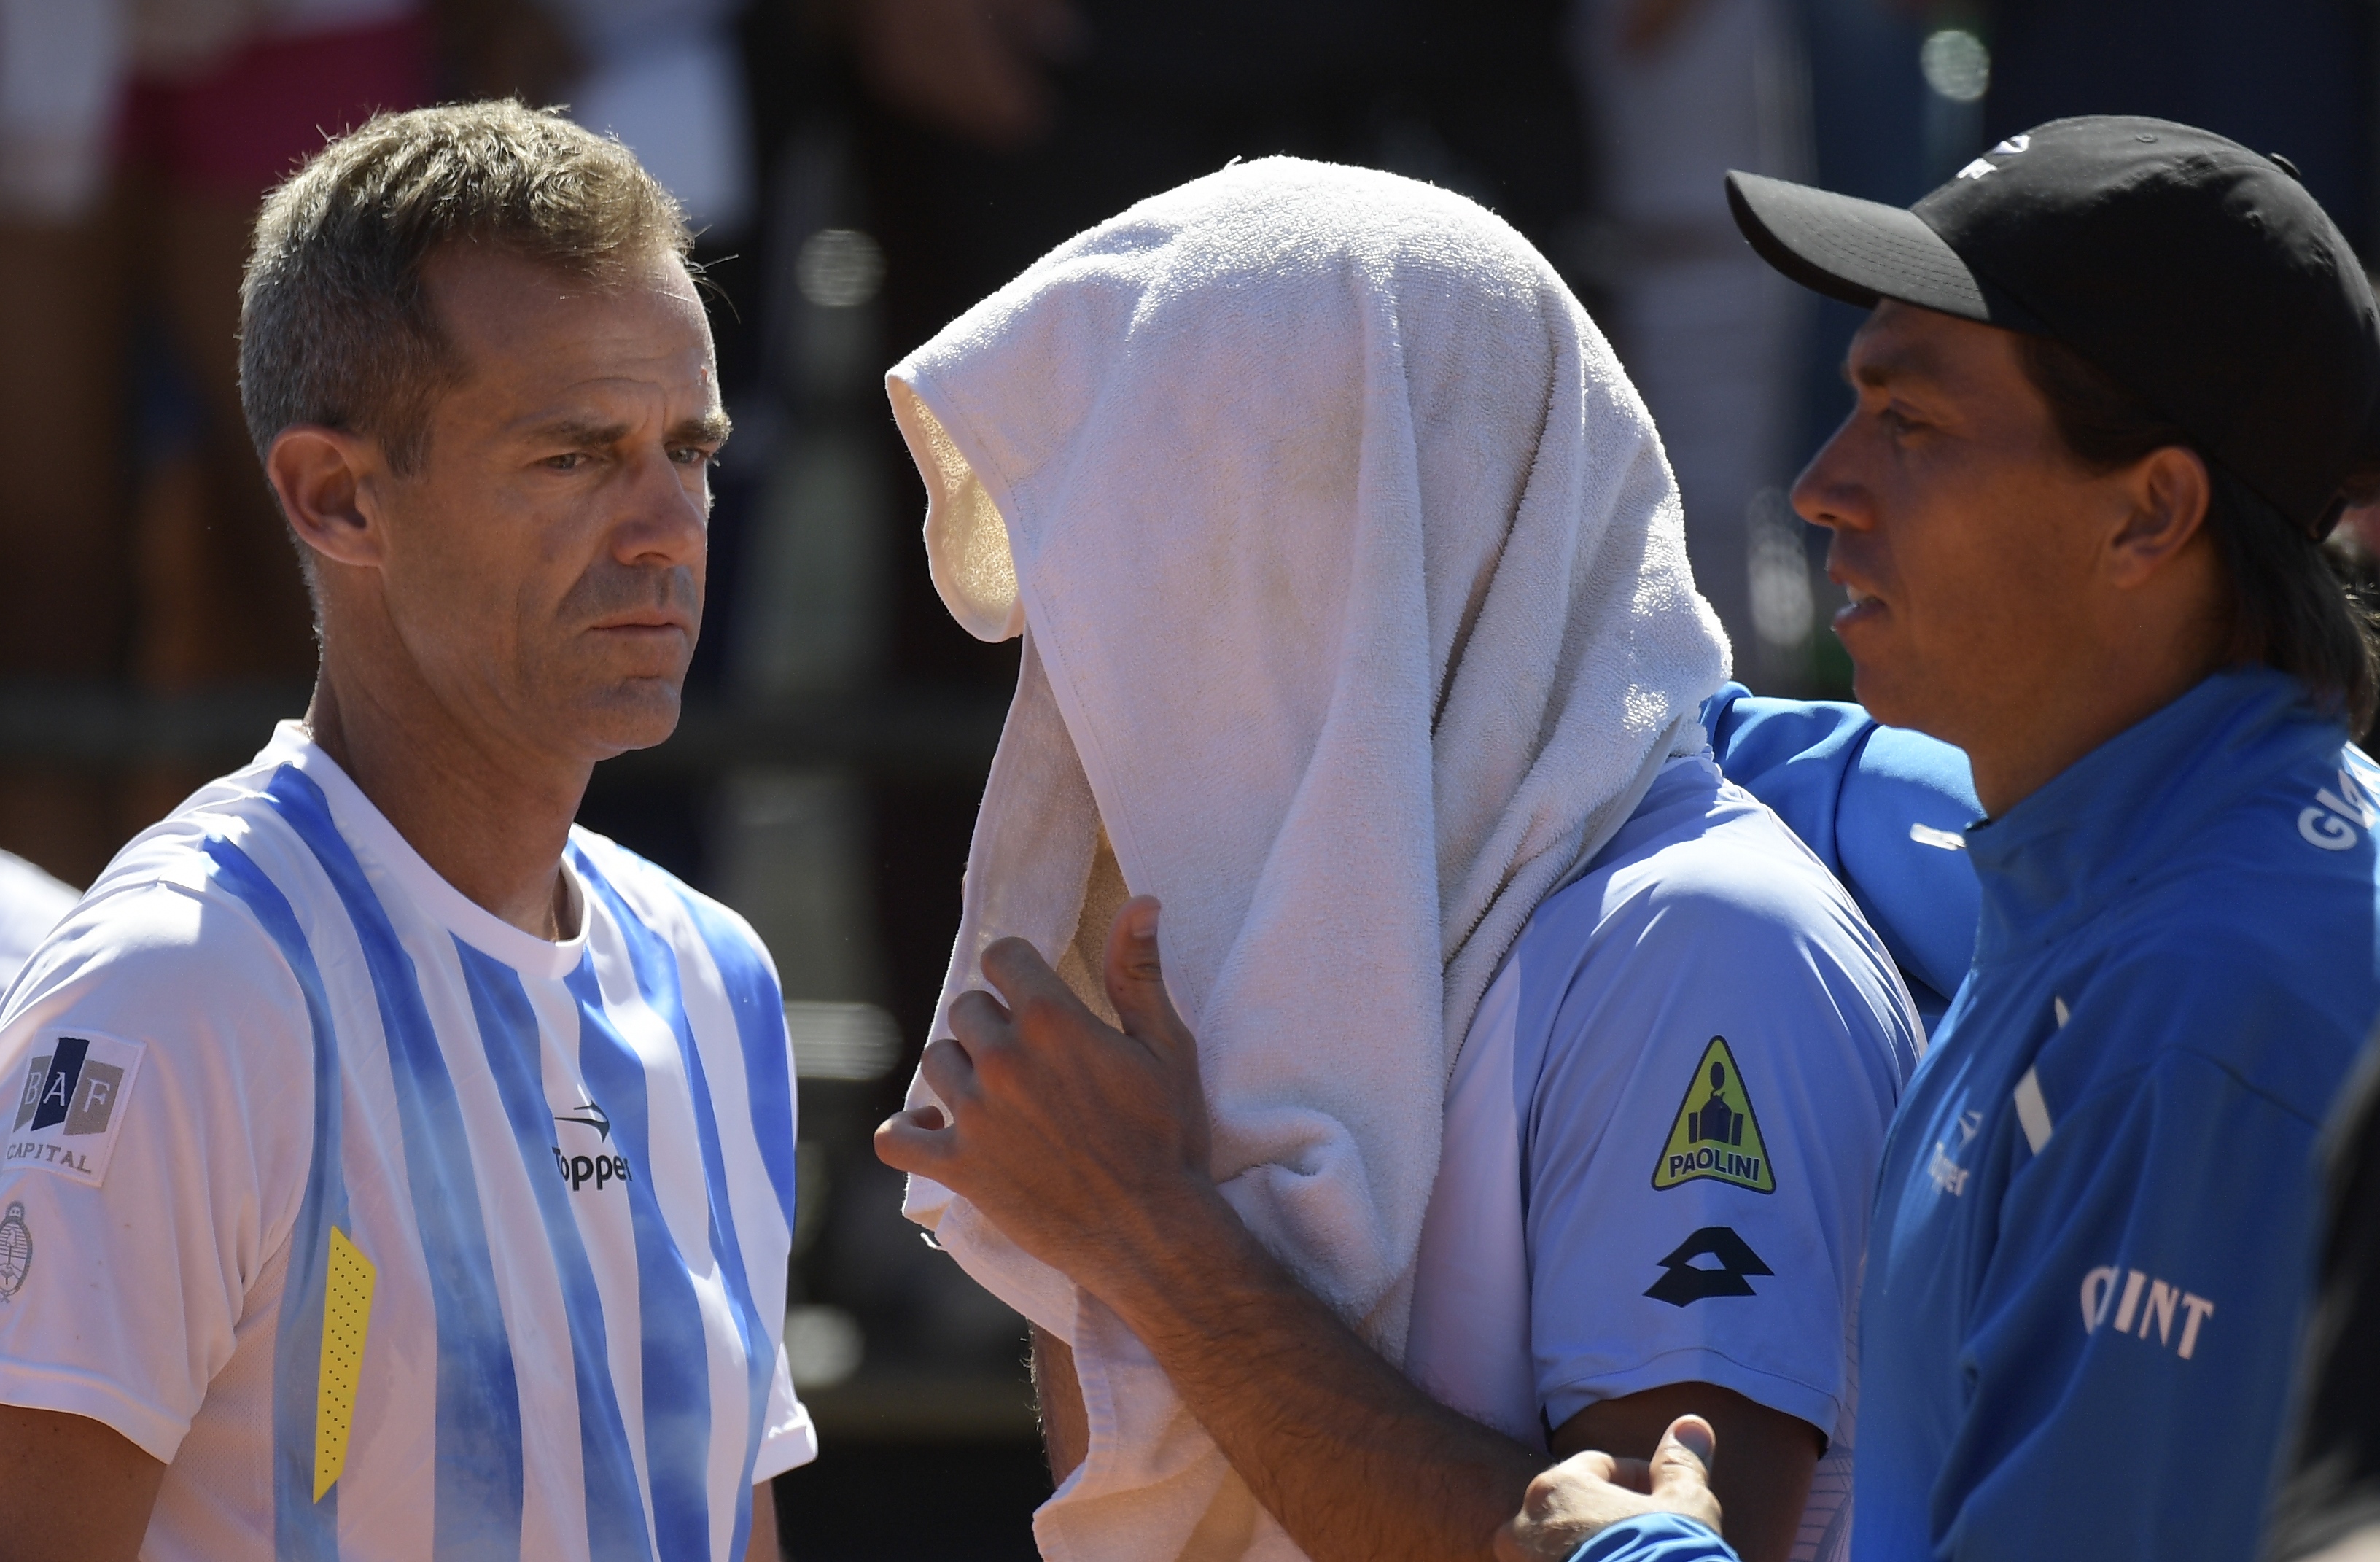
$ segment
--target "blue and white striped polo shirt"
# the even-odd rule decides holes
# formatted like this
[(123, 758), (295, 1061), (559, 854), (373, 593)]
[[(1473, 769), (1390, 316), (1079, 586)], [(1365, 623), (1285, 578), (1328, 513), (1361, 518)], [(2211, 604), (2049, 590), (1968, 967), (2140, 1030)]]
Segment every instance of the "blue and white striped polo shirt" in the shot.
[(128, 848), (27, 965), (0, 1010), (0, 1088), (18, 1092), (0, 1176), (0, 1401), (95, 1417), (168, 1466), (143, 1557), (741, 1559), (754, 1484), (815, 1454), (780, 1347), (794, 1201), (795, 1104), (789, 1050), (773, 969), (742, 921), (602, 837), (574, 831), (565, 860), (578, 910), (577, 938), (550, 944), (499, 921), (443, 881), (294, 723), (249, 767), (203, 789)]

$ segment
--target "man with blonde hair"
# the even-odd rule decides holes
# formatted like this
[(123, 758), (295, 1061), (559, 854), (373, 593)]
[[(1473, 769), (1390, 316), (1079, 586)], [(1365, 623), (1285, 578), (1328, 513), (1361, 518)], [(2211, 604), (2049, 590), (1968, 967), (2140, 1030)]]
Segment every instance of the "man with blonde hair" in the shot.
[(322, 654), (311, 706), (246, 767), (206, 787), (129, 846), (30, 962), (0, 1019), (0, 1071), (19, 1097), (0, 1171), (0, 1525), (14, 1557), (775, 1556), (768, 1481), (815, 1452), (778, 1343), (794, 1201), (795, 1100), (778, 989), (766, 952), (735, 916), (572, 821), (594, 762), (668, 736), (700, 617), (710, 459), (728, 433), (676, 205), (620, 145), (511, 103), (384, 116), (327, 147), (266, 202), (243, 294), (242, 395), (256, 445), (312, 583)]

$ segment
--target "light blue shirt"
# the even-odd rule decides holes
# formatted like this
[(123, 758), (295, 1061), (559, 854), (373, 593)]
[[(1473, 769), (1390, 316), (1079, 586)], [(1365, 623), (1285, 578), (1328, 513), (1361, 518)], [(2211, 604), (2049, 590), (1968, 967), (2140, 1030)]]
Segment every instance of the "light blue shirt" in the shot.
[(1849, 1329), (1884, 1129), (1921, 1046), (1921, 1030), (1888, 952), (1834, 877), (1771, 812), (1700, 758), (1673, 760), (1583, 877), (1541, 904), (1511, 956), (1517, 980), (1512, 1079), (1521, 1131), (1532, 1352), (1545, 1424), (1556, 1428), (1590, 1403), (1682, 1381), (1714, 1382), (1807, 1422), (1846, 1451), (1852, 1433)]

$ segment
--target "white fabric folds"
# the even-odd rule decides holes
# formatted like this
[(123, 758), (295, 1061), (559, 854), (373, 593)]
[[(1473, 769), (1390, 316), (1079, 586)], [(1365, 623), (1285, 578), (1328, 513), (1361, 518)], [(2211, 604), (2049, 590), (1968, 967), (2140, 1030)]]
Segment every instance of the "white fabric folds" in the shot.
[[(892, 408), (931, 494), (925, 532), (935, 581), (958, 621), (982, 639), (1026, 635), (1023, 672), (978, 822), (937, 1034), (991, 940), (1021, 934), (1055, 962), (1073, 938), (1102, 823), (1131, 891), (1160, 896), (1168, 987), (1199, 1042), (1220, 1186), (1262, 1243), (1393, 1361), (1402, 1360), (1419, 1234), (1437, 1168), (1446, 1080), (1475, 1008), (1526, 919), (1628, 816), (1663, 758), (1697, 747), (1696, 707), (1725, 676), (1726, 642), (1689, 577), (1675, 486), (1646, 412), (1601, 336), (1545, 261), (1504, 223), (1463, 197), (1382, 173), (1271, 158), (1232, 167), (1150, 200), (1064, 244), (893, 367)], [(1036, 1519), (1042, 1552), (1058, 1562), (1295, 1557), (1137, 1341), (1111, 1312), (1011, 1245), (967, 1203), (918, 1178), (905, 1206), (980, 1282), (1074, 1347), (1092, 1434), (1088, 1458)]]

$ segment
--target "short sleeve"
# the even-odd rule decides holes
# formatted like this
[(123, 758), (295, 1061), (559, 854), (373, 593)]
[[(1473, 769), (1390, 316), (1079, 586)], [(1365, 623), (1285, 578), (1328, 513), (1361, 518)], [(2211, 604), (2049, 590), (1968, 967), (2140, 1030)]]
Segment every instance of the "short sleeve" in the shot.
[(14, 1122), (0, 1171), (0, 1403), (82, 1415), (103, 1422), (157, 1459), (170, 1463), (216, 1375), (230, 1358), (250, 1294), (291, 1227), (311, 1145), (312, 1056), (303, 997), (276, 948), (244, 909), (195, 889), (152, 883), (108, 893), (77, 909), (32, 956), (0, 1024), (0, 1084)]
[(752, 1480), (757, 1484), (816, 1459), (819, 1449), (814, 1424), (806, 1407), (799, 1400), (791, 1379), (788, 1358), (782, 1343), (778, 1350), (767, 1410), (763, 1436)]
[(1742, 832), (1653, 860), (1651, 886), (1605, 911), (1583, 958), (1558, 990), (1524, 991), (1521, 1034), (1540, 1037), (1541, 1057), (1515, 1059), (1525, 1083), (1524, 1165), (1536, 1374), (1547, 1423), (1555, 1429), (1589, 1404), (1679, 1382), (1711, 1381), (1808, 1422), (1830, 1438), (1848, 1434), (1850, 1331), (1873, 1183), (1887, 1124), (1917, 1048), (1916, 1020), (1888, 956), (1832, 881), (1790, 840), (1772, 851), (1746, 850)]

